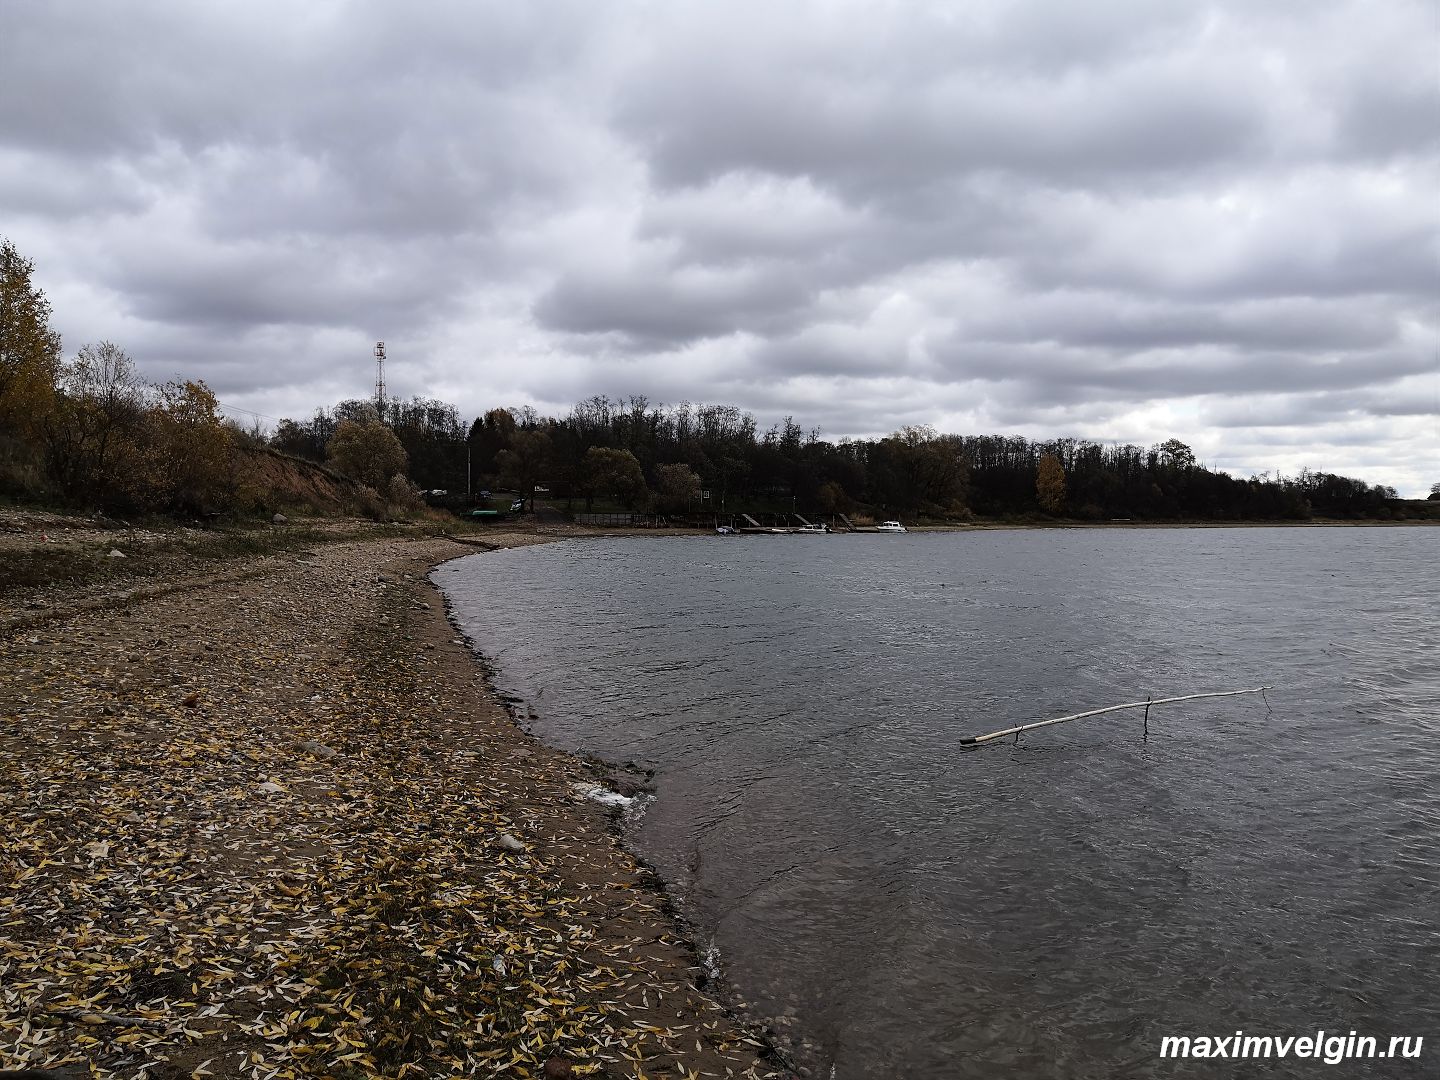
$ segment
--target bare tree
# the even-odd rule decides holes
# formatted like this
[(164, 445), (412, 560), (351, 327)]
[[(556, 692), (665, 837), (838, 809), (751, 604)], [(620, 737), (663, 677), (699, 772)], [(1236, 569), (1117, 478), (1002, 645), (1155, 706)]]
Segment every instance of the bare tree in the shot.
[(63, 365), (58, 372), (58, 394), (54, 407), (41, 423), (48, 471), (61, 490), (71, 497), (107, 499), (122, 470), (128, 440), (143, 425), (152, 389), (139, 378), (133, 361), (122, 349), (108, 341), (83, 346), (73, 361)]

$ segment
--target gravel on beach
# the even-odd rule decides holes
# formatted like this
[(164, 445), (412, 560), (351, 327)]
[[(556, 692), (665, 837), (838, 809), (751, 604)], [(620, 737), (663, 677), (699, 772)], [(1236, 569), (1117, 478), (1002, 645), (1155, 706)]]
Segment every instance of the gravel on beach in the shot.
[[(579, 792), (597, 779), (584, 764), (528, 739), (500, 707), (425, 574), (436, 562), (467, 553), (450, 539), (385, 537), (270, 556), (113, 604), (51, 602), (0, 632), (0, 1069), (71, 1069), (74, 1076), (131, 1077), (621, 1077), (775, 1076), (761, 1040), (695, 987), (700, 972), (651, 875), (620, 846), (605, 807)], [(541, 540), (534, 535), (493, 538), (503, 544)]]

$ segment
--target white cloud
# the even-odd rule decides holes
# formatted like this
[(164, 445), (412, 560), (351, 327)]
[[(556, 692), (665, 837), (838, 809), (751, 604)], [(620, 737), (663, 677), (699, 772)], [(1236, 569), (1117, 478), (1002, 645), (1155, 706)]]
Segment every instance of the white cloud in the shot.
[(343, 2), (201, 6), (155, 3), (11, 5), (0, 42), (0, 230), (34, 260), (70, 349), (103, 337), (121, 342), (157, 378), (181, 372), (210, 379), (229, 403), (280, 416), (369, 390), (373, 339), (390, 343), (393, 390), (445, 396), (469, 413), (506, 403), (561, 410), (592, 393), (732, 401), (770, 421), (788, 413), (832, 436), (878, 434), (905, 423), (1152, 442), (1174, 435), (1237, 472), (1310, 465), (1422, 492), (1440, 476), (1440, 204), (1440, 83), (1434, 78), (1435, 6), (1415, 0), (1206, 4), (990, 2), (961, 5), (839, 2), (633, 5)]

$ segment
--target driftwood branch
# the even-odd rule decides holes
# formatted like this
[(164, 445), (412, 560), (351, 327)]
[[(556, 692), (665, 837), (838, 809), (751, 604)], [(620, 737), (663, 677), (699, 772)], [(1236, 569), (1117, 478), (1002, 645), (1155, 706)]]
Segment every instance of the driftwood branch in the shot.
[(80, 1009), (65, 1009), (53, 1008), (46, 1011), (52, 1015), (74, 1020), (81, 1023), (98, 1025), (108, 1024), (126, 1027), (143, 1027), (164, 1028), (173, 1022), (172, 1020), (121, 1015), (113, 1013)]
[(1175, 702), (1263, 693), (1273, 687), (1264, 686), (1251, 689), (1194, 694), (1121, 704), (1013, 727), (972, 737), (965, 737), (958, 740), (962, 746), (979, 745), (1008, 736), (1035, 729), (1118, 711), (1141, 708), (1145, 709), (1148, 729), (1148, 709), (1153, 706)]

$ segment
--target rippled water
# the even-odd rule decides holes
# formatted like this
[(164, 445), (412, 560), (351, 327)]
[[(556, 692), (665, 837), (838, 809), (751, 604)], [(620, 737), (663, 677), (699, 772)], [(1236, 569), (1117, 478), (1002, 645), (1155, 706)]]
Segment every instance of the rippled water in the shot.
[[(1060, 1077), (1314, 1075), (1321, 1063), (1159, 1062), (1162, 1035), (1348, 1033), (1427, 1036), (1422, 1061), (1343, 1064), (1332, 1075), (1437, 1075), (1440, 1060), (1440, 529), (1208, 529), (589, 540), (469, 557), (436, 571), (466, 630), (536, 713), (535, 732), (564, 748), (658, 767), (658, 798), (633, 830), (632, 841), (679, 889), (698, 925), (717, 942), (732, 982), (822, 1074), (852, 1077)], [(961, 750), (957, 737), (1136, 698), (1267, 685), (1269, 695), (1158, 707), (1144, 739), (1139, 713), (1121, 713), (1047, 729), (980, 751)]]

